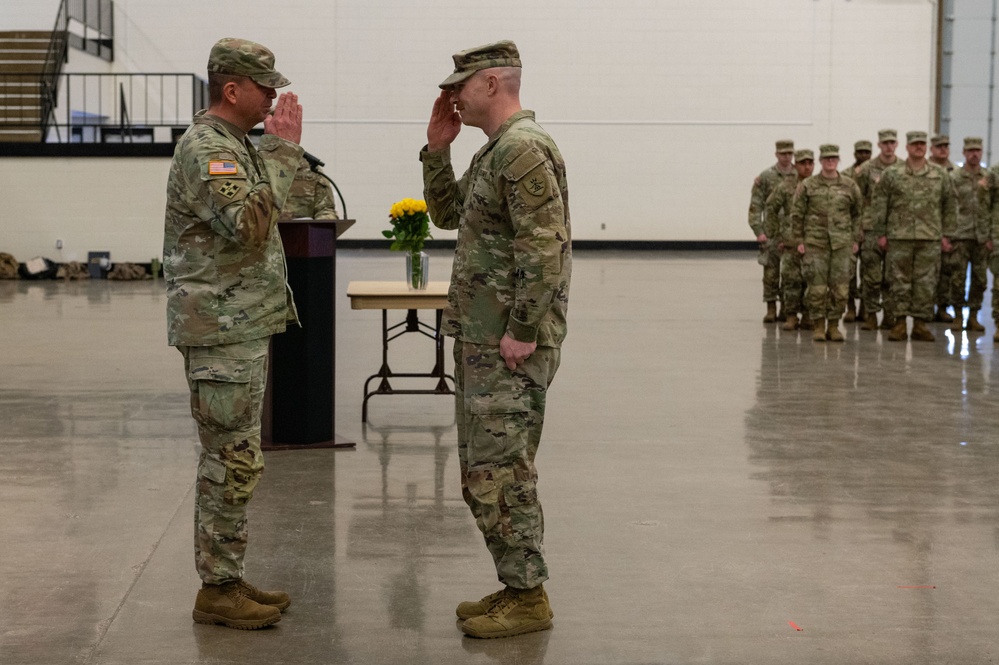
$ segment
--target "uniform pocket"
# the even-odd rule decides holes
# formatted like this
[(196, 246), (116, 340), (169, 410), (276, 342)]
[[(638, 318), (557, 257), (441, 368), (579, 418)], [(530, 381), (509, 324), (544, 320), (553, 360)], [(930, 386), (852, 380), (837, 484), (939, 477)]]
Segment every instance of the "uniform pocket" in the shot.
[(486, 463), (511, 462), (524, 456), (527, 446), (530, 423), (530, 395), (520, 392), (473, 395), (469, 396), (469, 410), (471, 417), (468, 446), (469, 466)]
[(190, 363), (189, 378), (195, 388), (192, 394), (192, 410), (195, 420), (202, 426), (217, 430), (234, 431), (248, 427), (254, 420), (251, 384), (255, 362), (251, 360), (207, 357), (194, 360)]

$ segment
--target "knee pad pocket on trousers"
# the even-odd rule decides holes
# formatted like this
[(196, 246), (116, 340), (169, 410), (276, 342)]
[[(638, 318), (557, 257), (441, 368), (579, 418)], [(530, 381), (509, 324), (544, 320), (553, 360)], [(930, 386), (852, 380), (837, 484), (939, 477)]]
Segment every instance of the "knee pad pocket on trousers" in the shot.
[(531, 420), (529, 394), (520, 391), (507, 393), (492, 393), (469, 396), (469, 411), (471, 415), (468, 446), (469, 465), (475, 465), (485, 463), (511, 461), (523, 457), (528, 445)]
[(541, 510), (537, 495), (536, 482), (531, 480), (506, 484), (503, 488), (503, 505), (501, 509), (501, 519), (504, 523), (504, 533), (513, 536), (518, 540), (526, 538), (534, 538), (539, 535), (541, 520)]
[(253, 422), (253, 404), (251, 385), (253, 374), (254, 361), (223, 358), (204, 358), (192, 363), (189, 372), (189, 377), (196, 389), (192, 393), (192, 412), (199, 425), (213, 429), (231, 431), (247, 427)]

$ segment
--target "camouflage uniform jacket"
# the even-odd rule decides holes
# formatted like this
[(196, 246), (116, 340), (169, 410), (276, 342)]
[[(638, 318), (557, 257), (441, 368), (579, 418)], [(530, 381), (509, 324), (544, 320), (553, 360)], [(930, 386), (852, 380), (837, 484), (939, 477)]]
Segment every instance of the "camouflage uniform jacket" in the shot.
[(957, 200), (951, 178), (945, 170), (928, 162), (919, 171), (913, 172), (906, 161), (902, 161), (885, 171), (877, 186), (871, 206), (871, 215), (874, 233), (879, 237), (885, 236), (889, 239), (912, 240), (940, 240), (942, 236), (951, 237), (956, 227)]
[[(768, 220), (774, 219), (778, 220), (777, 231), (773, 237), (783, 243), (785, 247), (790, 247), (793, 242), (793, 235), (791, 225), (791, 209), (796, 188), (804, 180), (799, 178), (794, 181), (782, 178), (775, 191), (771, 193), (766, 202), (765, 213)], [(768, 233), (768, 238), (772, 237)]]
[[(222, 119), (200, 112), (177, 144), (168, 178), (163, 267), (166, 280), (168, 340), (170, 345), (207, 346), (249, 341), (284, 331), (288, 322), (299, 322), (291, 292), (287, 284), (284, 251), (275, 221), (291, 187), (302, 148), (273, 135), (262, 136), (258, 154), (240, 129)], [(261, 219), (269, 224), (266, 236), (260, 237), (258, 223)]]
[(847, 177), (838, 174), (836, 179), (830, 179), (818, 174), (805, 179), (797, 188), (792, 205), (791, 220), (794, 244), (833, 249), (841, 249), (862, 241), (860, 222), (862, 208), (862, 195), (856, 183)]
[(560, 152), (548, 134), (534, 121), (534, 112), (523, 110), (512, 115), (474, 156), (470, 166), (460, 180), (455, 179), (448, 150), (420, 152), (429, 216), (438, 228), (459, 230), (443, 328), (447, 334), (465, 342), (498, 345), (504, 333), (521, 342), (537, 342), (538, 346), (559, 347), (566, 335), (566, 317), (571, 268), (571, 234), (565, 165)]
[(870, 215), (870, 208), (876, 188), (885, 170), (900, 162), (896, 156), (893, 162), (887, 164), (882, 161), (880, 155), (867, 161), (855, 169), (853, 178), (861, 191), (863, 199), (863, 212), (861, 220), (862, 229), (870, 232), (873, 228), (873, 221)]
[(988, 239), (993, 241), (993, 243), (999, 243), (999, 165), (994, 165), (984, 174), (983, 183), (984, 188), (982, 195), (983, 214), (987, 216), (988, 222), (989, 235)]
[(309, 162), (302, 157), (299, 163), (293, 184), (280, 214), (282, 220), (301, 218), (308, 218), (329, 220), (338, 219), (332, 189), (324, 177), (311, 170)]
[(984, 244), (989, 238), (989, 219), (984, 205), (985, 193), (985, 187), (982, 182), (985, 178), (985, 172), (980, 169), (975, 172), (970, 172), (966, 166), (955, 170), (951, 174), (957, 199), (957, 221), (955, 231), (948, 237), (952, 239), (975, 240)]
[(797, 172), (792, 168), (790, 172), (786, 174), (780, 172), (776, 163), (774, 165), (760, 173), (754, 181), (748, 215), (749, 224), (756, 237), (765, 232), (768, 239), (776, 235), (779, 231), (779, 221), (775, 219), (771, 220), (765, 215), (766, 201), (782, 181), (788, 181), (792, 187), (797, 183)]

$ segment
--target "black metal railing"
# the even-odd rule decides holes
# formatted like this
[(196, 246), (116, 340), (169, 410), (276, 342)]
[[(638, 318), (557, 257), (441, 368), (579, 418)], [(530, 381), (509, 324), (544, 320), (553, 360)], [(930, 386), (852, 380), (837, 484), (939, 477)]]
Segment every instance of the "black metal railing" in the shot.
[[(0, 127), (41, 127), (44, 131), (42, 142), (146, 142), (165, 143), (174, 141), (177, 134), (189, 125), (195, 112), (208, 106), (208, 82), (195, 74), (165, 73), (127, 74), (103, 74), (69, 73), (59, 75), (53, 87), (53, 111), (48, 118), (40, 119), (29, 112), (22, 115), (12, 114), (0, 121)], [(0, 86), (38, 80), (34, 74), (0, 74)]]
[(114, 59), (114, 43), (113, 0), (63, 0), (66, 4), (67, 28), (70, 46), (110, 62)]

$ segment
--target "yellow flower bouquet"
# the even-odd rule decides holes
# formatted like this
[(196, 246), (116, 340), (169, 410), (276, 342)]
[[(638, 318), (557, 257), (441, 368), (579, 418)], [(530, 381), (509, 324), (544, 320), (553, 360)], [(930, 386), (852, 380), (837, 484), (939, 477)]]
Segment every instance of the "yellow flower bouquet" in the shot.
[(383, 236), (391, 240), (390, 250), (407, 252), (407, 281), (413, 289), (421, 289), (426, 287), (427, 279), (428, 256), (422, 252), (426, 240), (432, 238), (430, 231), (430, 222), (425, 201), (406, 198), (391, 205), (389, 216), (392, 228), (381, 232)]

